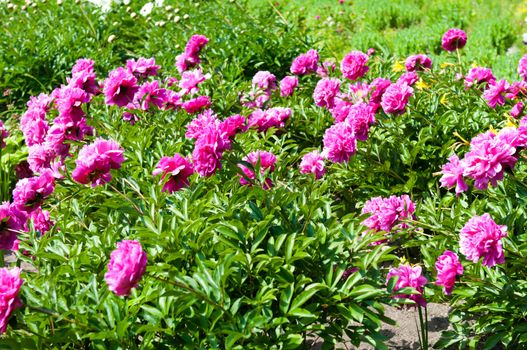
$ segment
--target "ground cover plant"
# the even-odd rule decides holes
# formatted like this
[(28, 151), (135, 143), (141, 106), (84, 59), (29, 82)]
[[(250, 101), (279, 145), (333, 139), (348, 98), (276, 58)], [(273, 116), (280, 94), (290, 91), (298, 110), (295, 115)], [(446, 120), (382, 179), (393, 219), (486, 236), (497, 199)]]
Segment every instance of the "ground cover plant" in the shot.
[[(343, 341), (354, 347), (363, 342), (386, 349), (380, 325), (394, 322), (384, 315), (385, 306), (417, 307), (421, 316), (421, 347), (426, 348), (426, 303), (432, 301), (450, 303), (452, 330), (445, 332), (435, 347), (522, 347), (527, 340), (525, 324), (525, 217), (527, 121), (523, 116), (527, 87), (527, 56), (519, 55), (508, 72), (474, 64), (472, 53), (480, 42), (474, 28), (445, 20), (437, 37), (411, 52), (383, 46), (349, 47), (340, 54), (313, 36), (320, 32), (303, 28), (311, 22), (276, 3), (264, 8), (234, 1), (215, 3), (216, 7), (190, 2), (180, 5), (149, 3), (110, 6), (108, 10), (85, 3), (30, 3), (2, 8), (3, 16), (12, 16), (2, 38), (5, 94), (0, 131), (1, 170), (0, 241), (1, 253), (14, 252), (17, 261), (0, 270), (0, 347), (11, 348), (98, 348), (102, 349), (171, 348), (285, 349), (308, 348), (312, 339), (321, 338), (328, 349)], [(414, 5), (401, 2), (383, 10), (393, 12), (393, 23), (369, 23), (380, 30), (411, 25), (399, 16)], [(35, 20), (36, 10), (47, 11), (37, 22), (45, 28), (26, 31), (33, 43), (8, 44)], [(51, 32), (60, 38), (41, 46), (37, 41)], [(515, 30), (497, 20), (496, 31), (508, 34)], [(514, 40), (493, 41), (496, 54)], [(62, 29), (51, 25), (58, 17), (67, 21)], [(29, 52), (44, 50), (33, 62)], [(344, 13), (360, 13), (351, 6)], [(81, 47), (73, 43), (86, 39)]]

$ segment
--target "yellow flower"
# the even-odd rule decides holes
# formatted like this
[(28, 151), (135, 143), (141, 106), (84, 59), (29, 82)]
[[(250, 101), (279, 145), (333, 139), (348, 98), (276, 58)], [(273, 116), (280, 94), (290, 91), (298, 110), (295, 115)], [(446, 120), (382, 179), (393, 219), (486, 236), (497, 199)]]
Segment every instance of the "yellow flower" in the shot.
[(395, 72), (400, 72), (405, 70), (405, 67), (401, 61), (398, 61), (397, 63), (396, 61), (392, 67), (392, 71)]
[(504, 126), (507, 127), (512, 127), (516, 128), (517, 126), (516, 127), (516, 122), (514, 118), (510, 116), (508, 116), (506, 125)]
[(421, 90), (425, 90), (431, 88), (429, 87), (431, 86), (426, 83), (421, 79), (419, 79), (419, 80), (416, 84), (417, 89)]
[(440, 103), (446, 106), (447, 106), (449, 102), (448, 101), (446, 92), (445, 95), (444, 93), (440, 100)]
[(442, 62), (444, 63), (441, 63), (440, 67), (443, 69), (450, 66), (454, 66), (454, 64), (452, 63), (446, 62)]
[(498, 133), (496, 129), (493, 129), (495, 128), (491, 125), (489, 128), (489, 132), (490, 130), (493, 134), (497, 134)]

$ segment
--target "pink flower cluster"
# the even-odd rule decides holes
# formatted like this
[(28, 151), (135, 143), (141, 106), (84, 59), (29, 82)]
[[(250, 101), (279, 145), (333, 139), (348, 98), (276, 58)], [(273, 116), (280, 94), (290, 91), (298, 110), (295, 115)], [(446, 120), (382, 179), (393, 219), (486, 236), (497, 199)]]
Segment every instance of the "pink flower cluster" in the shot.
[(411, 287), (421, 294), (412, 294), (410, 295), (400, 294), (393, 296), (396, 298), (407, 298), (414, 301), (417, 305), (422, 307), (426, 306), (426, 301), (422, 295), (424, 286), (428, 281), (422, 274), (422, 268), (419, 266), (412, 266), (404, 263), (397, 268), (391, 268), (387, 275), (387, 282), (393, 278), (397, 278), (394, 288), (394, 292), (395, 292), (403, 288)]
[(189, 182), (188, 177), (194, 173), (192, 165), (189, 160), (177, 153), (172, 157), (162, 157), (153, 172), (154, 177), (161, 174), (160, 185), (165, 181), (162, 191), (172, 193), (181, 189), (189, 186)]
[(311, 49), (306, 53), (301, 55), (294, 59), (290, 68), (291, 73), (297, 75), (304, 75), (316, 72), (318, 64), (319, 58), (319, 53), (315, 50)]
[(497, 225), (487, 212), (481, 216), (473, 216), (464, 226), (460, 232), (460, 252), (473, 262), (476, 263), (483, 257), (482, 265), (492, 267), (497, 264), (501, 264), (505, 262), (505, 258), (503, 252), (501, 239), (507, 235), (507, 227), (504, 225)]
[[(242, 159), (245, 162), (250, 164), (250, 166), (243, 164), (238, 164), (239, 168), (243, 171), (244, 176), (240, 175), (240, 184), (245, 185), (252, 185), (252, 180), (256, 179), (255, 171), (259, 170), (260, 174), (265, 174), (265, 171), (269, 173), (273, 172), (275, 168), (276, 158), (271, 152), (263, 151), (257, 150), (259, 151), (252, 152)], [(273, 185), (271, 178), (267, 178), (263, 181), (262, 188), (265, 189), (270, 189)]]
[(0, 268), (0, 334), (5, 333), (7, 328), (9, 318), (16, 309), (22, 306), (22, 303), (18, 296), (19, 292), (24, 280), (20, 278), (20, 274), (21, 270), (17, 267), (10, 269), (4, 268)]
[(112, 140), (106, 140), (99, 138), (93, 143), (85, 146), (80, 150), (76, 162), (76, 167), (72, 173), (72, 178), (79, 183), (84, 184), (91, 183), (92, 187), (106, 183), (112, 180), (112, 176), (110, 170), (120, 168), (125, 159), (123, 156), (124, 150), (120, 147), (118, 143)]
[(18, 231), (25, 231), (25, 226), (27, 218), (25, 213), (21, 211), (14, 205), (4, 201), (0, 206), (0, 250), (18, 250), (19, 241), (17, 238)]
[(304, 174), (310, 174), (308, 173), (314, 174), (316, 179), (320, 179), (325, 173), (325, 162), (324, 158), (319, 151), (314, 151), (304, 155), (301, 162), (299, 166), (300, 168), (300, 172)]
[(374, 231), (380, 231), (389, 232), (393, 229), (406, 228), (409, 226), (402, 221), (407, 219), (411, 219), (414, 217), (415, 205), (408, 195), (397, 196), (393, 195), (387, 198), (379, 197), (372, 198), (365, 203), (362, 210), (361, 214), (370, 214), (370, 216), (361, 223), (363, 225)]
[(381, 105), (385, 113), (390, 114), (401, 114), (405, 113), (407, 104), (410, 96), (413, 94), (413, 88), (409, 86), (406, 82), (392, 84), (386, 88), (381, 100)]
[(406, 58), (405, 67), (408, 72), (413, 72), (417, 70), (420, 70), (429, 69), (432, 67), (432, 63), (431, 59), (427, 56), (423, 54), (419, 54), (415, 55), (412, 55)]
[(298, 85), (298, 78), (295, 76), (285, 76), (280, 82), (280, 95), (283, 97), (291, 96)]
[(130, 293), (132, 288), (135, 288), (139, 282), (146, 269), (147, 261), (147, 255), (143, 250), (139, 242), (131, 240), (124, 240), (117, 243), (117, 248), (111, 253), (110, 260), (107, 267), (108, 271), (105, 273), (104, 278), (110, 290), (119, 296), (128, 296)]
[(285, 122), (291, 117), (292, 111), (290, 108), (280, 107), (275, 107), (264, 110), (258, 109), (251, 113), (248, 120), (248, 128), (257, 128), (261, 132), (265, 131), (272, 127), (279, 128), (285, 128)]
[(461, 160), (455, 155), (451, 156), (448, 163), (442, 166), (441, 186), (449, 188), (456, 186), (456, 194), (460, 194), (468, 189), (467, 185), (464, 178), (468, 177), (474, 180), (474, 186), (478, 189), (483, 190), (487, 188), (489, 183), (493, 186), (496, 186), (498, 181), (503, 179), (505, 169), (513, 169), (517, 161), (517, 147), (526, 147), (527, 137), (527, 128), (505, 128), (496, 134), (491, 131), (481, 134), (471, 140), (470, 149)]
[(201, 61), (199, 55), (201, 51), (206, 45), (209, 41), (209, 39), (202, 35), (193, 35), (186, 44), (185, 51), (181, 54), (176, 57), (176, 66), (179, 72), (181, 73), (185, 71), (198, 65)]
[(43, 201), (53, 193), (55, 188), (55, 179), (52, 174), (51, 170), (44, 170), (41, 175), (22, 179), (18, 181), (13, 192), (13, 204), (20, 210), (28, 212), (31, 212), (39, 208)]
[(462, 49), (465, 45), (467, 41), (467, 35), (462, 29), (452, 28), (445, 32), (442, 38), (442, 46), (444, 50), (452, 52), (458, 49)]
[(344, 77), (350, 80), (356, 80), (364, 76), (369, 69), (367, 65), (368, 60), (369, 56), (359, 51), (352, 51), (346, 55), (343, 59), (341, 63), (341, 71)]
[(463, 267), (460, 262), (458, 256), (454, 253), (448, 250), (447, 250), (440, 256), (439, 256), (435, 264), (437, 272), (437, 280), (434, 284), (445, 287), (443, 288), (445, 295), (450, 295), (453, 289), (457, 275), (463, 275)]
[(485, 86), (488, 84), (494, 84), (496, 80), (495, 76), (493, 74), (491, 69), (483, 67), (473, 67), (468, 73), (465, 77), (464, 83), (466, 90), (472, 86), (482, 84)]
[(252, 82), (252, 89), (248, 95), (242, 96), (242, 104), (247, 107), (252, 108), (259, 108), (263, 107), (266, 102), (270, 100), (273, 91), (277, 88), (275, 75), (267, 71), (258, 71), (254, 76)]

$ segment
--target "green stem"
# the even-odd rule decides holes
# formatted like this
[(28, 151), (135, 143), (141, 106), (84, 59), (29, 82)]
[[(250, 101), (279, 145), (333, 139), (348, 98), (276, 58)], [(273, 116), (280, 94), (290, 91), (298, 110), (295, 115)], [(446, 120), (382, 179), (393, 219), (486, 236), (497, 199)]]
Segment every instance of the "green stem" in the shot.
[(0, 265), (1, 267), (5, 267), (5, 255), (6, 251), (4, 250), (0, 250)]

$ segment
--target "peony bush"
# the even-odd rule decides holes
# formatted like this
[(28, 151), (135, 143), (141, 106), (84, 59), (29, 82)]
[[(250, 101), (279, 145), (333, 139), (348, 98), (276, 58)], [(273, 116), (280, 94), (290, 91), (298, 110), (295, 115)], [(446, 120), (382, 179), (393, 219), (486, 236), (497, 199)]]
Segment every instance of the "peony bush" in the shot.
[[(387, 348), (380, 326), (394, 322), (385, 316), (385, 306), (417, 308), (422, 322), (429, 302), (449, 303), (451, 327), (435, 347), (523, 347), (526, 341), (524, 302), (527, 297), (527, 277), (524, 271), (526, 213), (523, 204), (527, 188), (525, 155), (527, 123), (523, 108), (527, 95), (526, 56), (519, 61), (514, 82), (493, 73), (492, 67), (470, 67), (463, 52), (471, 46), (471, 31), (447, 27), (430, 45), (445, 51), (439, 60), (425, 52), (414, 52), (400, 62), (372, 48), (365, 53), (352, 46), (341, 57), (332, 57), (323, 45), (306, 45), (274, 36), (261, 38), (264, 46), (279, 53), (271, 59), (266, 55), (243, 61), (257, 51), (241, 53), (232, 67), (219, 57), (226, 37), (194, 31), (179, 43), (168, 66), (153, 56), (121, 59), (118, 65), (102, 68), (96, 59), (78, 56), (67, 77), (56, 86), (28, 97), (19, 117), (9, 113), (0, 125), (3, 202), (0, 206), (0, 247), (5, 266), (0, 271), (0, 343), (11, 348), (173, 348), (282, 349), (309, 348), (314, 341), (323, 341), (323, 348), (334, 348), (338, 342)], [(429, 346), (423, 321), (420, 338), (422, 348)], [(295, 30), (279, 18), (281, 29)]]

